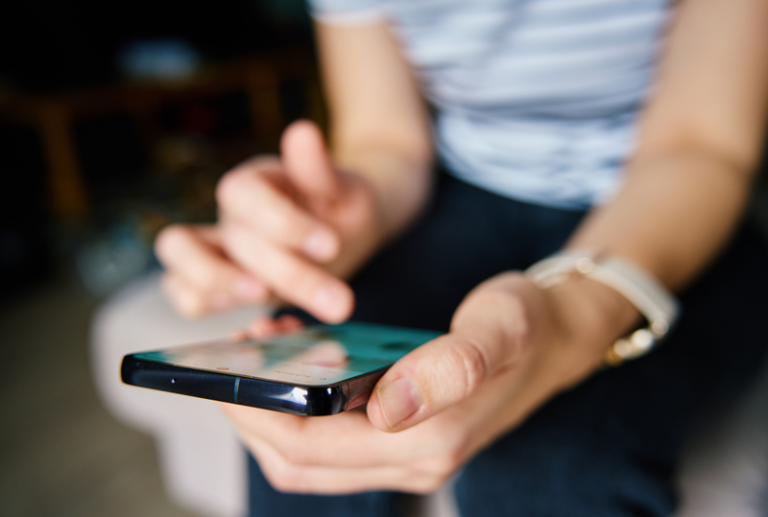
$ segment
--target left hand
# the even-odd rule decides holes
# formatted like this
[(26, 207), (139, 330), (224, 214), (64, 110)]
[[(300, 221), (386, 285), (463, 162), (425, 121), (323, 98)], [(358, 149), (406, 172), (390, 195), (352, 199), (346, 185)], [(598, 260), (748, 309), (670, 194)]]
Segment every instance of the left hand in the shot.
[[(223, 405), (268, 480), (278, 490), (288, 492), (338, 494), (384, 489), (420, 493), (433, 492), (478, 451), (515, 426), (554, 394), (583, 380), (600, 366), (604, 352), (615, 337), (638, 316), (630, 304), (609, 288), (581, 278), (543, 291), (518, 273), (506, 273), (481, 284), (467, 296), (454, 315), (450, 333), (425, 344), (401, 359), (380, 379), (367, 406), (367, 414), (354, 410), (330, 417), (308, 418), (233, 405)], [(262, 326), (262, 331), (281, 331), (280, 324)]]

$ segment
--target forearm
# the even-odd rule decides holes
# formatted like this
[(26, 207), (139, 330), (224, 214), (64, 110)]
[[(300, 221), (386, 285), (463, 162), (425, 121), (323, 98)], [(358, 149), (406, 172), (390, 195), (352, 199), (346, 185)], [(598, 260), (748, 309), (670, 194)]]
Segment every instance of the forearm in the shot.
[(356, 26), (334, 26), (320, 23), (315, 26), (331, 121), (330, 141), (337, 167), (364, 177), (374, 190), (381, 214), (383, 238), (390, 238), (405, 229), (426, 205), (430, 193), (433, 150), (429, 116), (411, 67), (400, 51), (399, 42), (386, 23)]
[(705, 152), (682, 152), (640, 157), (630, 162), (624, 186), (612, 201), (594, 211), (582, 225), (567, 245), (571, 248), (589, 249), (623, 258), (634, 263), (672, 290), (680, 290), (697, 275), (724, 245), (743, 212), (750, 187), (752, 172), (749, 168)]
[(639, 122), (637, 152), (629, 161), (624, 185), (613, 200), (590, 215), (567, 245), (573, 248), (589, 248), (633, 262), (671, 290), (679, 292), (698, 275), (725, 245), (744, 210), (752, 176), (762, 150), (768, 105), (768, 46), (765, 35), (768, 24), (768, 4), (761, 0), (747, 0), (732, 5), (712, 0), (693, 0), (680, 3), (668, 34), (652, 95), (646, 103)]
[[(750, 167), (739, 165), (705, 152), (679, 152), (660, 155), (639, 156), (629, 164), (624, 184), (613, 200), (591, 213), (567, 244), (568, 248), (590, 250), (601, 255), (618, 257), (636, 265), (672, 291), (680, 291), (698, 275), (725, 245), (743, 213), (750, 187), (752, 172)], [(617, 291), (589, 280), (582, 280), (557, 290), (569, 300), (561, 308), (586, 347), (596, 342), (605, 347), (630, 329), (640, 316), (637, 310)]]

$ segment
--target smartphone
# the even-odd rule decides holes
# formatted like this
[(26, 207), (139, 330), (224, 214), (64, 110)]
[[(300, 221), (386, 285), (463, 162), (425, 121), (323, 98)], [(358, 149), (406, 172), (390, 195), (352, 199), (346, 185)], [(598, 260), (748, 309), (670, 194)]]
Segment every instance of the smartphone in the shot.
[(347, 323), (339, 325), (320, 325), (308, 327), (299, 333), (275, 336), (264, 340), (239, 340), (229, 339), (132, 354), (124, 356), (121, 368), (122, 381), (127, 384), (180, 394), (306, 416), (332, 415), (366, 403), (375, 384), (391, 365), (409, 352), (441, 334), (431, 331), (358, 323)]

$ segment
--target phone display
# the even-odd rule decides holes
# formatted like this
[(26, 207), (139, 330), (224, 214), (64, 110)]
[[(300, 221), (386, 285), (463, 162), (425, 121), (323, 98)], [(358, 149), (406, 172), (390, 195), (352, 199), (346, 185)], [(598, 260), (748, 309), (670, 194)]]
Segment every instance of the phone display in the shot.
[(392, 364), (414, 349), (438, 336), (437, 332), (359, 323), (311, 326), (297, 334), (281, 335), (262, 340), (223, 340), (132, 354), (124, 357), (121, 370), (123, 383), (203, 398), (308, 416), (328, 415), (351, 409), (367, 402), (374, 385)]

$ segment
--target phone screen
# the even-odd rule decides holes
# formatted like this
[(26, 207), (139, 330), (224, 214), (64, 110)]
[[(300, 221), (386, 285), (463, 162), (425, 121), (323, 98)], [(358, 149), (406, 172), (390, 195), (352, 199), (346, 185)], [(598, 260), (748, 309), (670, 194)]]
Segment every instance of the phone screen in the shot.
[(137, 359), (196, 369), (257, 378), (285, 383), (312, 386), (325, 386), (345, 381), (389, 366), (414, 349), (440, 335), (436, 332), (352, 323), (333, 326), (325, 325), (310, 327), (297, 334), (281, 335), (263, 340), (226, 340), (133, 354)]

